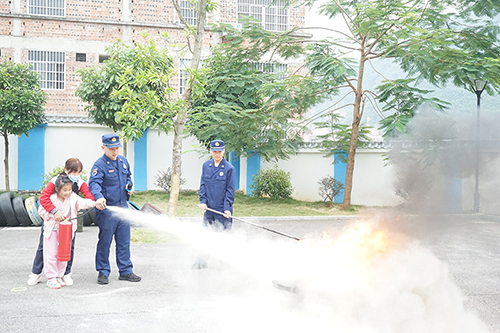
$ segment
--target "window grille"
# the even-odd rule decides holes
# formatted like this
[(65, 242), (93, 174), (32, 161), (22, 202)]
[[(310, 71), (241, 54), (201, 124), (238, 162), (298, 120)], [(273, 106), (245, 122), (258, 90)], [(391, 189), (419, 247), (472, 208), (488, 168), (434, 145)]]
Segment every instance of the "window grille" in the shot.
[(288, 9), (288, 2), (277, 0), (238, 0), (238, 23), (242, 24), (246, 23), (242, 20), (246, 17), (253, 17), (253, 21), (258, 22), (267, 30), (280, 32), (288, 30), (288, 18), (289, 14)]
[(76, 53), (76, 57), (75, 57), (77, 62), (86, 62), (86, 54), (84, 53)]
[[(186, 88), (188, 76), (188, 72), (184, 69), (191, 67), (191, 59), (180, 59), (179, 70), (179, 93), (181, 96), (184, 92)], [(204, 59), (200, 59), (200, 61), (198, 65), (198, 69), (199, 68), (203, 67), (204, 63)]]
[(65, 0), (28, 0), (28, 14), (40, 15), (55, 16), (65, 16)]
[(180, 59), (179, 72), (179, 93), (181, 96), (184, 92), (186, 88), (187, 83), (188, 73), (185, 69), (191, 66), (191, 59)]
[(65, 90), (65, 52), (40, 51), (28, 50), (28, 63), (32, 66), (32, 70), (40, 74), (41, 80), (41, 85), (42, 89)]
[[(181, 14), (188, 24), (195, 26), (197, 25), (197, 13), (195, 9), (191, 4), (189, 1), (181, 0), (180, 3)], [(197, 6), (198, 4), (196, 1), (195, 5)]]
[(268, 73), (280, 74), (278, 76), (279, 79), (283, 79), (286, 77), (287, 73), (287, 68), (288, 68), (287, 64), (275, 63), (252, 63), (251, 66), (252, 69)]

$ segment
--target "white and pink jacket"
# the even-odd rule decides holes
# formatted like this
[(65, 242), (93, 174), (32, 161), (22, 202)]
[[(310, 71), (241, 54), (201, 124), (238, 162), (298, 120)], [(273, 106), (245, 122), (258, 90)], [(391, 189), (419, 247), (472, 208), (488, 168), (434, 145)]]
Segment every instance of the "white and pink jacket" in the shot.
[[(95, 201), (89, 199), (85, 199), (80, 197), (76, 194), (73, 191), (70, 196), (63, 202), (58, 198), (57, 193), (51, 194), (50, 199), (54, 205), (65, 217), (70, 218), (75, 218), (71, 221), (72, 225), (73, 236), (76, 231), (77, 227), (77, 221), (76, 219), (78, 210), (94, 207)], [(55, 220), (54, 215), (44, 209), (42, 205), (40, 205), (38, 211), (40, 216), (44, 221), (44, 237), (46, 238), (50, 237), (52, 231), (58, 228), (59, 222)], [(65, 204), (68, 199), (70, 201), (69, 205)]]

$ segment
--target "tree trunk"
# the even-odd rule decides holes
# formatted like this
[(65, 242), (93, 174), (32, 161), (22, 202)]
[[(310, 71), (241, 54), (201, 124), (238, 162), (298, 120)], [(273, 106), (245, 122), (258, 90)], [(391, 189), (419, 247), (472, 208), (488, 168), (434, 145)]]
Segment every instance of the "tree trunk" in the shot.
[(180, 178), (182, 162), (182, 141), (184, 126), (186, 120), (187, 114), (187, 110), (182, 110), (177, 116), (174, 123), (174, 134), (172, 154), (172, 164), (171, 187), (168, 210), (168, 216), (175, 216), (177, 211), (178, 203), (178, 198), (180, 190)]
[[(177, 211), (178, 203), (178, 198), (180, 190), (180, 179), (182, 163), (182, 142), (185, 122), (186, 122), (188, 112), (191, 106), (192, 86), (192, 82), (189, 76), (192, 74), (188, 74), (188, 84), (182, 98), (186, 102), (184, 110), (183, 110), (178, 113), (174, 122), (174, 134), (172, 154), (172, 162), (171, 189), (168, 210), (168, 216), (175, 216)], [(206, 16), (206, 12), (207, 0), (201, 0), (198, 2), (197, 17), (197, 23), (196, 32), (194, 36), (194, 41), (193, 54), (190, 68), (197, 71), (200, 61), (202, 48), (204, 28)], [(179, 6), (175, 6), (179, 16), (181, 15)]]
[(9, 148), (8, 135), (6, 131), (4, 134), (3, 132), (4, 140), (4, 148), (5, 152), (4, 157), (4, 161), (5, 179), (5, 185), (7, 193), (9, 190), (10, 192), (9, 172)]
[(353, 113), (353, 117), (352, 130), (347, 162), (345, 186), (343, 209), (346, 210), (351, 206), (351, 197), (355, 157), (358, 139), (359, 127), (362, 116), (362, 109), (363, 85), (362, 87), (364, 73), (365, 57), (364, 53), (361, 53), (360, 60), (357, 82), (357, 86), (355, 92), (355, 97)]

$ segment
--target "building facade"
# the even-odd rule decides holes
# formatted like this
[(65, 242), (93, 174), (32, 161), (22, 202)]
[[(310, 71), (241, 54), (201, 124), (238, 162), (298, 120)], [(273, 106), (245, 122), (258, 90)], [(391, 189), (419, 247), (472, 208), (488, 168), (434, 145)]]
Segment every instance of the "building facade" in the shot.
[[(171, 0), (113, 0), (109, 1), (97, 0), (82, 1), (78, 0), (13, 0), (0, 2), (0, 54), (12, 61), (32, 64), (34, 70), (40, 73), (43, 87), (49, 95), (46, 114), (69, 115), (86, 115), (85, 105), (75, 94), (80, 81), (77, 69), (97, 65), (107, 59), (106, 48), (112, 41), (121, 40), (127, 43), (142, 42), (141, 34), (145, 32), (160, 46), (166, 47), (171, 43), (185, 43), (184, 30)], [(236, 25), (246, 16), (252, 15), (261, 21), (266, 29), (274, 31), (284, 31), (297, 26), (305, 26), (307, 13), (305, 7), (288, 7), (283, 3), (275, 3), (270, 0), (261, 1), (253, 0), (228, 0), (220, 2), (216, 10), (208, 15), (207, 23), (221, 22)], [(196, 24), (196, 15), (189, 2), (183, 0), (179, 1), (183, 15), (190, 24)], [(214, 43), (220, 42), (220, 35), (207, 27), (204, 36), (205, 55)], [(180, 71), (173, 84), (181, 90), (182, 79)], [(182, 68), (182, 59), (176, 59), (178, 66)], [(168, 33), (169, 39), (165, 41), (164, 33)]]

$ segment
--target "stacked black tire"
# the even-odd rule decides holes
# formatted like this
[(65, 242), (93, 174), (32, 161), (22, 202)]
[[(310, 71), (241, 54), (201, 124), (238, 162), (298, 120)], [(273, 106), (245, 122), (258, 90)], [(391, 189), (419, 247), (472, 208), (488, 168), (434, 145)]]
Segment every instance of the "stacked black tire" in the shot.
[[(29, 225), (41, 226), (43, 222), (38, 213), (38, 209), (39, 203), (37, 197), (32, 197), (26, 198), (22, 196), (16, 196), (11, 192), (6, 192), (0, 195), (0, 227), (10, 226), (8, 227), (23, 226), (31, 226)], [(78, 214), (83, 214), (83, 226), (89, 226), (93, 224), (97, 226), (98, 224), (94, 208), (90, 208), (88, 209), (80, 210)], [(136, 210), (142, 210), (134, 203), (129, 201), (129, 208)], [(152, 206), (147, 210), (157, 213), (162, 212)]]
[(93, 224), (97, 226), (98, 224), (96, 216), (95, 209), (94, 208), (91, 208), (87, 209), (83, 209), (78, 212), (78, 214), (86, 214), (84, 215), (83, 216), (83, 225), (85, 226), (89, 226)]
[(8, 226), (13, 227), (21, 225), (22, 226), (29, 226), (33, 224), (37, 226), (42, 225), (42, 220), (38, 213), (38, 200), (34, 197), (26, 198), (22, 196), (16, 196), (11, 192), (6, 192), (0, 195), (0, 226)]

